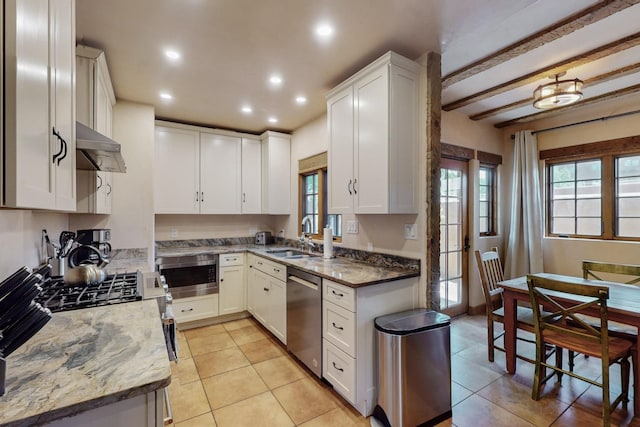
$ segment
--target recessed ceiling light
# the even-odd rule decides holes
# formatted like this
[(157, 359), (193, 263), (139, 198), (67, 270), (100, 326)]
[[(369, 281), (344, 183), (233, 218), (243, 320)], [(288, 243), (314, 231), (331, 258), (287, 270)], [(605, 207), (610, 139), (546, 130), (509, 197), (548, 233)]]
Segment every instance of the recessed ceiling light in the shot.
[(304, 96), (298, 96), (295, 98), (295, 102), (300, 105), (306, 104), (307, 100), (308, 99)]
[(274, 117), (269, 117), (268, 120), (269, 123), (277, 123), (278, 121), (278, 119)]
[(161, 94), (160, 92), (160, 97), (165, 100), (172, 100), (173, 98), (174, 97), (170, 94), (166, 92), (162, 92)]
[(243, 106), (241, 109), (242, 112), (246, 114), (248, 114), (252, 113), (253, 110), (252, 109), (250, 106)]
[(325, 41), (331, 39), (334, 33), (334, 29), (332, 25), (328, 23), (324, 22), (319, 24), (315, 27), (315, 31), (316, 37), (320, 40)]
[(269, 76), (269, 81), (272, 86), (279, 86), (281, 85), (283, 81), (282, 77), (276, 74)]
[(181, 56), (179, 52), (171, 49), (168, 49), (164, 52), (166, 57), (171, 60), (175, 61), (179, 60)]

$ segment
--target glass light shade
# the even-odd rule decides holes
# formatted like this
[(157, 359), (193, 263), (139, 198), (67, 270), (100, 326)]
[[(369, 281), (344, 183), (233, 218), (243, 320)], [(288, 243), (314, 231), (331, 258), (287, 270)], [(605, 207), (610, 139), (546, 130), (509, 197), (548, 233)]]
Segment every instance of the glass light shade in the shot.
[(557, 76), (554, 82), (538, 86), (534, 92), (534, 100), (533, 107), (540, 109), (545, 109), (554, 108), (571, 104), (576, 102), (582, 99), (583, 95), (581, 91), (583, 85), (582, 81), (578, 79), (570, 80), (558, 80)]

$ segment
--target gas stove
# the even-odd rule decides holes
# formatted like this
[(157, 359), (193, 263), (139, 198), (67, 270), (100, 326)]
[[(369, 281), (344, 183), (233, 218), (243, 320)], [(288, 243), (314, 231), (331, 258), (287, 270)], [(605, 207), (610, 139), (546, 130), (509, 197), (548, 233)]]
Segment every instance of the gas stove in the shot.
[(43, 289), (35, 301), (39, 303), (53, 312), (73, 310), (106, 305), (123, 303), (142, 300), (142, 295), (138, 273), (108, 275), (103, 283), (83, 286), (67, 286), (61, 277), (53, 277), (43, 285)]

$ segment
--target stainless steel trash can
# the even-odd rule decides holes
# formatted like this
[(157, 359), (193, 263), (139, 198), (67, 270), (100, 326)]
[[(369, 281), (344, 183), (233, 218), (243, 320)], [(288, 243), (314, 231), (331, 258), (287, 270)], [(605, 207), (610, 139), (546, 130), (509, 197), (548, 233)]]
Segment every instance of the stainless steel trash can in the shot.
[(426, 309), (415, 309), (376, 318), (375, 323), (378, 346), (378, 403), (372, 415), (386, 426), (397, 427), (411, 427), (423, 424), (435, 424), (451, 416), (451, 369), (450, 346), (450, 316)]

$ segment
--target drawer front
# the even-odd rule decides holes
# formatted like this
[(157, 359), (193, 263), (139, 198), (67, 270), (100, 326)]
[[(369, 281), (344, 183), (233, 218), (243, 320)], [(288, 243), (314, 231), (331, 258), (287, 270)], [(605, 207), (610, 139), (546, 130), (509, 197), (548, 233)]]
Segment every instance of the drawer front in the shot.
[(261, 271), (281, 281), (286, 282), (287, 276), (286, 266), (265, 259), (258, 256), (254, 264), (254, 268), (256, 268)]
[(347, 287), (343, 285), (335, 283), (330, 280), (324, 279), (323, 282), (323, 298), (328, 301), (333, 303), (350, 311), (354, 312), (356, 311), (355, 304), (355, 289)]
[(335, 304), (325, 301), (323, 305), (323, 337), (352, 357), (356, 357), (355, 338), (355, 314)]
[(188, 322), (196, 320), (200, 320), (218, 316), (218, 294), (201, 296), (177, 299), (173, 303), (173, 310), (175, 319), (179, 326), (181, 322)]
[(234, 266), (243, 265), (244, 261), (244, 253), (233, 253), (231, 254), (223, 254), (219, 255), (219, 263), (220, 267), (230, 266)]
[(355, 378), (355, 359), (347, 355), (327, 340), (323, 340), (323, 377), (328, 380), (341, 395), (352, 404), (356, 403), (355, 386), (356, 383)]

